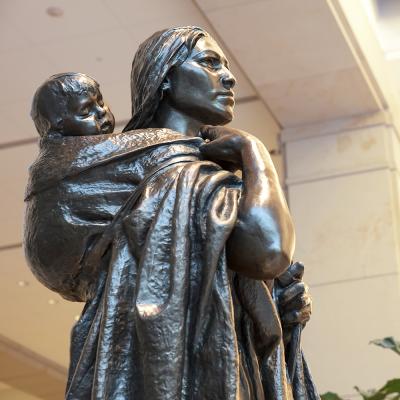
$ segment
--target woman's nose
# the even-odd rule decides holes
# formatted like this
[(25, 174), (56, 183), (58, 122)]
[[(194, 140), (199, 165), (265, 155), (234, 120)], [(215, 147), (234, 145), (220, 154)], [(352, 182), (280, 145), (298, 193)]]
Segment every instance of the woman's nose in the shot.
[(236, 83), (236, 79), (232, 73), (229, 69), (225, 67), (224, 70), (224, 72), (222, 77), (222, 81), (224, 88), (228, 90), (233, 88), (234, 87)]

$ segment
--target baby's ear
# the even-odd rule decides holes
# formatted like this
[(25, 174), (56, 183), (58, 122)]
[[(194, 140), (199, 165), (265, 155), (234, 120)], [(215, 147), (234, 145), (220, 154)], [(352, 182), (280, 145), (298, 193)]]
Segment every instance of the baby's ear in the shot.
[(52, 122), (53, 127), (53, 131), (54, 130), (61, 133), (63, 132), (63, 119), (60, 117), (55, 117)]

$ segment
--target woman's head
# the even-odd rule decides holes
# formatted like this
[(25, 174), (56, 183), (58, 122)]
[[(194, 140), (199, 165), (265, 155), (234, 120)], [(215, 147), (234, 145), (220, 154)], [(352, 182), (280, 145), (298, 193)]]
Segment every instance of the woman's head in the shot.
[[(169, 29), (157, 32), (141, 44), (135, 55), (132, 65), (131, 80), (132, 112), (132, 118), (124, 130), (129, 130), (148, 127), (156, 113), (164, 94), (168, 93), (171, 98), (176, 94), (179, 100), (180, 93), (171, 89), (177, 89), (177, 85), (185, 77), (197, 81), (201, 85), (196, 88), (197, 92), (207, 89), (200, 75), (196, 76), (185, 73), (184, 67), (192, 58), (195, 63), (207, 73), (205, 64), (207, 59), (212, 59), (209, 55), (204, 55), (204, 60), (200, 60), (200, 52), (209, 46), (214, 49), (218, 59), (214, 58), (215, 62), (221, 62), (219, 74), (224, 73), (224, 77), (217, 79), (226, 80), (221, 87), (231, 94), (231, 100), (220, 97), (222, 103), (231, 102), (233, 107), (233, 94), (231, 90), (235, 83), (235, 79), (228, 69), (226, 60), (221, 49), (206, 31), (198, 27), (189, 26)], [(207, 74), (215, 73), (216, 68), (211, 65)], [(187, 88), (180, 84), (180, 91)], [(196, 101), (195, 96), (186, 100)]]

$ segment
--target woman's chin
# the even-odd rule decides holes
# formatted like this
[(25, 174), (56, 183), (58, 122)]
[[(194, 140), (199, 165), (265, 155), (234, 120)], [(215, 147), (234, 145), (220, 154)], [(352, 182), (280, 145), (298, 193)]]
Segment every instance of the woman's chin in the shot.
[(214, 114), (213, 118), (212, 119), (211, 117), (209, 122), (205, 123), (205, 125), (209, 125), (218, 126), (225, 125), (229, 123), (233, 120), (234, 115), (233, 114), (233, 110), (226, 110), (217, 114)]

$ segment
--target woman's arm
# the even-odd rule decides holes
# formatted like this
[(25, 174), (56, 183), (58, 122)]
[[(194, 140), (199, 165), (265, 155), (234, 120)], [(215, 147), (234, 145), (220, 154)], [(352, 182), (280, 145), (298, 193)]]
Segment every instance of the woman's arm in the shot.
[(205, 157), (217, 161), (226, 161), (234, 163), (241, 168), (243, 176), (243, 191), (239, 207), (236, 225), (227, 244), (227, 254), (229, 267), (238, 272), (255, 279), (272, 279), (278, 276), (286, 270), (290, 264), (294, 249), (295, 237), (293, 225), (283, 193), (279, 183), (278, 177), (268, 152), (260, 140), (245, 132), (225, 127), (207, 127), (201, 129), (202, 137), (211, 141), (202, 146), (201, 150)]

